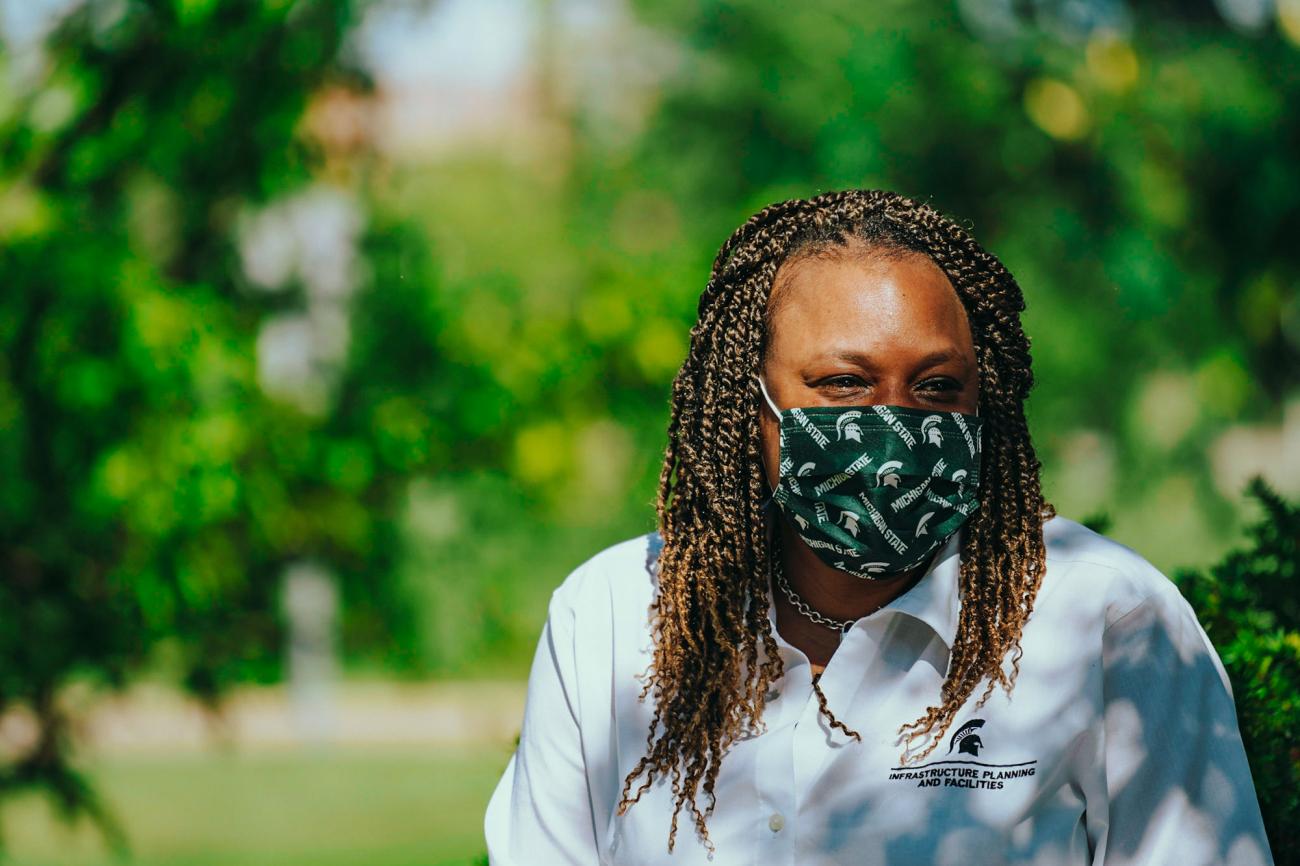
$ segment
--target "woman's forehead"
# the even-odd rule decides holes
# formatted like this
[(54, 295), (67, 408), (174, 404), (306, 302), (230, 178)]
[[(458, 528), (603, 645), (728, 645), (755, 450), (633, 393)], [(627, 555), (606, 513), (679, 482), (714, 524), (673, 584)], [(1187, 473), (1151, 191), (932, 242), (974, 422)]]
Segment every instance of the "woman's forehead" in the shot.
[(909, 353), (954, 350), (964, 354), (974, 352), (966, 312), (946, 275), (932, 260), (921, 254), (880, 256), (848, 254), (801, 257), (782, 266), (774, 285), (774, 302), (770, 318), (769, 348), (780, 353), (797, 349), (799, 354), (896, 352), (905, 347)]

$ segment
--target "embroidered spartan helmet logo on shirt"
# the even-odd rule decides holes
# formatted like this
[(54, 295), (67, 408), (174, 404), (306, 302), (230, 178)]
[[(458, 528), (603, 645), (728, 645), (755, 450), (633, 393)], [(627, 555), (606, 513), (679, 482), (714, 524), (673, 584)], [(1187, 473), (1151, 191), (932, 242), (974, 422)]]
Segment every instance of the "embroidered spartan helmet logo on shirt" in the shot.
[(983, 746), (982, 740), (976, 732), (986, 723), (984, 719), (972, 719), (962, 726), (955, 732), (950, 740), (950, 747), (947, 754), (952, 754), (953, 747), (957, 747), (958, 753), (965, 753), (975, 756), (979, 756), (979, 751)]

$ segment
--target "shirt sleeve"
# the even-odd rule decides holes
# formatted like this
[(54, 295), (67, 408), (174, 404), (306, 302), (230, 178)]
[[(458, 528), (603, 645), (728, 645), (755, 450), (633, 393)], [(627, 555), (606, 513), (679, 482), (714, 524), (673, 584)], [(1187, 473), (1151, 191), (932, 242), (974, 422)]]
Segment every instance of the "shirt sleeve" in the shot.
[(499, 866), (545, 863), (590, 866), (599, 862), (574, 689), (576, 670), (574, 647), (574, 612), (553, 597), (533, 661), (528, 684), (523, 723), (518, 746), (492, 796), (485, 817), (485, 833), (490, 865)]
[(1201, 864), (1264, 866), (1273, 862), (1238, 725), (1230, 682), (1221, 661), (1189, 604), (1172, 583), (1145, 599), (1107, 627), (1103, 637), (1104, 769), (1108, 799), (1103, 815), (1088, 814), (1088, 831), (1094, 846), (1094, 866), (1197, 866)]

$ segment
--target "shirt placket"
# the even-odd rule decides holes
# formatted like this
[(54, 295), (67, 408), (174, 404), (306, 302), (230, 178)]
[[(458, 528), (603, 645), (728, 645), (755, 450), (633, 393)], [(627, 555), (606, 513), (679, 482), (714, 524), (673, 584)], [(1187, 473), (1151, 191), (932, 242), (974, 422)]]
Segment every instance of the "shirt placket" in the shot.
[[(847, 741), (847, 735), (837, 729), (828, 735), (824, 728), (819, 702), (812, 688), (810, 666), (806, 663), (796, 671), (796, 685), (792, 687), (783, 731), (789, 738), (780, 745), (790, 773), (784, 777), (788, 807), (782, 813), (785, 827), (779, 835), (785, 835), (782, 855), (794, 858), (785, 862), (810, 863), (816, 855), (801, 849), (809, 832), (801, 811), (808, 799), (808, 795), (839, 748), (863, 749), (862, 743)], [(819, 685), (833, 714), (854, 728), (863, 724), (852, 711), (863, 672), (876, 642), (870, 629), (858, 622), (847, 634), (819, 678)]]
[(765, 732), (758, 740), (758, 749), (754, 766), (757, 800), (754, 837), (763, 841), (754, 848), (754, 865), (782, 864), (789, 866), (797, 864), (797, 819), (799, 798), (795, 783), (796, 732), (808, 698), (812, 696), (810, 667), (804, 655), (778, 639), (785, 664), (785, 674), (769, 691), (764, 712)]
[[(819, 685), (832, 715), (852, 729), (863, 727), (863, 720), (855, 718), (854, 705), (864, 675), (872, 669), (872, 657), (878, 647), (871, 628), (865, 623), (857, 623), (847, 632), (819, 679)], [(828, 737), (818, 701), (812, 691), (810, 681), (808, 700), (795, 727), (795, 774), (792, 786), (801, 793), (809, 790), (834, 757), (836, 749), (849, 745), (860, 750), (863, 745), (853, 741), (841, 730), (834, 728)]]

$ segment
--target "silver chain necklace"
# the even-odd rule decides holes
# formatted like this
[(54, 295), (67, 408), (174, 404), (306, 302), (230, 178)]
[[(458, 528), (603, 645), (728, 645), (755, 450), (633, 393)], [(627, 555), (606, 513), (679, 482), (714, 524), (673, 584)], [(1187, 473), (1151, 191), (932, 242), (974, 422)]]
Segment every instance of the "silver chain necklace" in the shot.
[[(856, 622), (857, 618), (842, 621), (829, 618), (813, 608), (796, 593), (788, 582), (785, 574), (781, 556), (777, 553), (773, 555), (772, 559), (778, 585), (789, 601), (800, 614), (817, 624), (838, 631), (841, 642), (849, 628)], [(879, 605), (865, 616), (878, 610), (885, 605)]]

